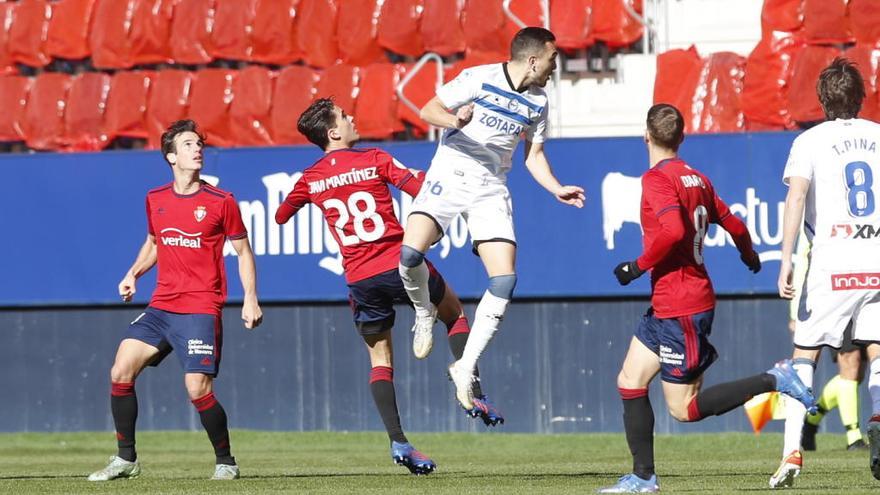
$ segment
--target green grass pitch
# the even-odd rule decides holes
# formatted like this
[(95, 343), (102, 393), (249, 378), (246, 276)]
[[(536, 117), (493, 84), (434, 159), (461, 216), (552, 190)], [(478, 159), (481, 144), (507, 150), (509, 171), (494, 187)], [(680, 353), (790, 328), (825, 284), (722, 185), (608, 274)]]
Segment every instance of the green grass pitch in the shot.
[[(242, 480), (212, 483), (213, 457), (204, 432), (143, 432), (138, 434), (139, 454), (143, 470), (140, 478), (93, 484), (84, 479), (89, 472), (100, 468), (115, 451), (113, 433), (25, 434), (0, 434), (0, 493), (18, 495), (40, 493), (122, 493), (145, 494), (249, 493), (466, 494), (584, 494), (611, 483), (631, 466), (628, 451), (622, 434), (535, 435), (492, 433), (474, 434), (409, 434), (411, 443), (438, 462), (438, 471), (428, 476), (413, 477), (403, 468), (392, 464), (384, 433), (295, 433), (233, 430), (233, 451), (242, 469)], [(782, 438), (780, 434), (731, 434), (660, 435), (656, 438), (657, 468), (663, 493), (723, 493), (766, 491), (768, 478), (779, 462)], [(804, 472), (796, 479), (795, 490), (811, 493), (878, 493), (880, 482), (873, 479), (868, 468), (868, 452), (845, 452), (842, 435), (818, 435), (819, 451), (806, 454)]]

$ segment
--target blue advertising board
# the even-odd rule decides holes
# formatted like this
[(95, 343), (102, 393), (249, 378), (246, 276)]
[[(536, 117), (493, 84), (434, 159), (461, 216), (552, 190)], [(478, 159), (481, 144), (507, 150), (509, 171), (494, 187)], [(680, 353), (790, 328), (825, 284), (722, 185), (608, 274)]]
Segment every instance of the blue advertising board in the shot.
[[(9, 237), (1, 264), (4, 283), (0, 285), (0, 306), (107, 304), (118, 303), (117, 286), (147, 235), (143, 200), (148, 190), (171, 181), (171, 172), (158, 152), (110, 152), (91, 154), (4, 155), (0, 162), (6, 188), (0, 199), (0, 227)], [(540, 298), (645, 295), (650, 289), (647, 276), (626, 287), (619, 287), (611, 272), (618, 262), (635, 258), (642, 250), (638, 215), (640, 190), (639, 177), (647, 169), (647, 154), (641, 137), (557, 139), (547, 142), (546, 150), (559, 181), (584, 187), (588, 199), (584, 208), (577, 209), (558, 202), (531, 178), (523, 165), (520, 148), (509, 177), (517, 236), (517, 297)], [(236, 195), (258, 262), (258, 293), (262, 301), (340, 301), (347, 298), (338, 250), (317, 207), (306, 207), (284, 226), (275, 225), (274, 212), (302, 170), (320, 157), (320, 151), (313, 146), (249, 149), (208, 149), (205, 154), (204, 177)], [(774, 293), (780, 252), (782, 210), (785, 190), (780, 177), (794, 133), (690, 135), (680, 153), (690, 163), (710, 177), (720, 195), (747, 224), (766, 268), (754, 276), (741, 264), (730, 237), (713, 225), (706, 237), (705, 259), (718, 294)], [(466, 225), (460, 217), (428, 256), (463, 297), (479, 297), (486, 288), (486, 275), (478, 258), (472, 254)], [(411, 168), (427, 169), (434, 152), (433, 143), (384, 143), (380, 146)], [(230, 300), (239, 300), (242, 293), (233, 251), (226, 247)], [(135, 301), (146, 302), (156, 282), (152, 272), (140, 279)], [(404, 219), (411, 206), (411, 199), (395, 191), (397, 209)]]

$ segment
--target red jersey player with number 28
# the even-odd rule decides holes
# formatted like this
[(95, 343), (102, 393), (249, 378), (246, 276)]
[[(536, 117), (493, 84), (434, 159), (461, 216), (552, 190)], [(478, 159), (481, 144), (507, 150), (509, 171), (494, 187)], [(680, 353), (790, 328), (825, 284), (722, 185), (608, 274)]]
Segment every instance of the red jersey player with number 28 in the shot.
[(623, 402), (625, 433), (633, 458), (633, 471), (599, 493), (659, 492), (659, 485), (654, 469), (653, 438), (654, 415), (648, 396), (648, 385), (659, 372), (669, 413), (678, 421), (693, 422), (709, 416), (723, 414), (741, 405), (753, 396), (774, 390), (790, 395), (810, 408), (814, 402), (812, 394), (796, 375), (789, 361), (780, 362), (769, 371), (736, 381), (719, 384), (701, 391), (702, 375), (718, 356), (709, 339), (714, 313), (715, 295), (703, 261), (703, 242), (709, 222), (718, 224), (732, 236), (743, 261), (752, 272), (757, 273), (762, 267), (745, 226), (716, 194), (709, 179), (677, 157), (677, 150), (684, 137), (684, 120), (679, 111), (671, 105), (659, 104), (648, 110), (646, 138), (651, 168), (642, 176), (641, 222), (644, 232), (644, 252), (637, 260), (620, 263), (614, 271), (619, 283), (626, 285), (651, 269), (652, 307), (640, 321), (616, 382)]
[[(395, 217), (389, 183), (413, 197), (420, 191), (423, 175), (406, 167), (382, 150), (370, 148), (352, 149), (359, 137), (352, 120), (328, 98), (320, 98), (304, 111), (298, 122), (298, 130), (325, 152), (324, 156), (304, 171), (276, 213), (276, 222), (283, 224), (307, 204), (313, 203), (321, 209), (340, 248), (356, 327), (367, 345), (371, 363), (370, 389), (391, 442), (391, 456), (396, 463), (403, 465), (415, 474), (428, 474), (436, 467), (433, 461), (413, 448), (402, 431), (394, 390), (391, 331), (395, 320), (394, 303), (410, 303), (397, 269), (404, 230)], [(447, 326), (450, 349), (456, 359), (461, 357), (470, 331), (460, 300), (431, 265), (429, 287), (431, 302), (438, 307), (439, 317)], [(475, 396), (474, 407), (466, 412), (469, 416), (481, 418), (487, 426), (503, 423), (503, 418), (481, 391), (479, 381), (474, 381), (472, 390)], [(414, 338), (413, 346), (416, 357), (425, 358), (432, 348), (432, 339)]]

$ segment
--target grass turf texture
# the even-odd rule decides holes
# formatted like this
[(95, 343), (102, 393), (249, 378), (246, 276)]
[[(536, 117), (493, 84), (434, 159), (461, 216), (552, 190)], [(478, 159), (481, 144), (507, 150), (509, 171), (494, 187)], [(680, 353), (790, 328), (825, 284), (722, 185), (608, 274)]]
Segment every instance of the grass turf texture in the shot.
[[(93, 483), (84, 479), (90, 472), (102, 468), (115, 449), (113, 433), (27, 434), (0, 434), (0, 493), (19, 494), (46, 493), (161, 493), (165, 494), (226, 493), (333, 493), (386, 494), (465, 493), (496, 494), (593, 493), (597, 487), (609, 485), (632, 466), (623, 434), (531, 435), (514, 434), (411, 434), (410, 441), (439, 464), (435, 474), (416, 477), (390, 460), (387, 438), (383, 433), (298, 433), (243, 431), (232, 431), (233, 452), (242, 468), (242, 479), (230, 482), (208, 481), (213, 471), (213, 455), (204, 432), (138, 432), (139, 455), (143, 471), (138, 479)], [(767, 434), (757, 437), (747, 434), (657, 436), (655, 445), (662, 492), (719, 493), (767, 490), (767, 481), (780, 460), (781, 434)], [(869, 473), (867, 452), (846, 452), (841, 435), (818, 435), (819, 451), (806, 453), (805, 470), (795, 481), (795, 489), (813, 493), (875, 493), (880, 485)]]

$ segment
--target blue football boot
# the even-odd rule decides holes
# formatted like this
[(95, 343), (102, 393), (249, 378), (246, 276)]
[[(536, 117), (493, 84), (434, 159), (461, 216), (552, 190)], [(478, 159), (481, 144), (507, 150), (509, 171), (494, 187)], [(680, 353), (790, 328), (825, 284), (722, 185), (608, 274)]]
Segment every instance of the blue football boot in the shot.
[(634, 474), (628, 474), (619, 478), (616, 484), (611, 486), (599, 489), (597, 493), (650, 493), (659, 492), (660, 490), (656, 475), (652, 475), (650, 479), (645, 480)]
[(494, 426), (504, 423), (504, 418), (502, 414), (490, 400), (487, 395), (484, 394), (473, 398), (474, 407), (469, 410), (465, 410), (466, 414), (474, 418), (481, 418), (486, 426)]
[(802, 403), (806, 408), (808, 414), (815, 414), (817, 411), (816, 401), (811, 390), (801, 380), (792, 366), (792, 360), (784, 360), (779, 362), (771, 369), (766, 372), (776, 377), (776, 385), (775, 390), (779, 392), (787, 395)]
[(421, 475), (427, 475), (434, 471), (436, 467), (435, 463), (426, 456), (417, 450), (409, 443), (392, 442), (391, 447), (391, 456), (394, 463), (404, 466), (409, 469), (412, 474)]

